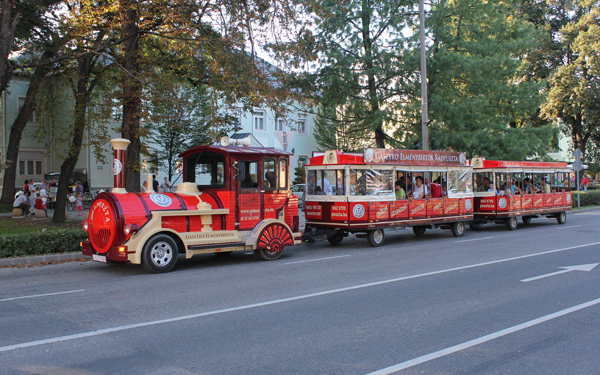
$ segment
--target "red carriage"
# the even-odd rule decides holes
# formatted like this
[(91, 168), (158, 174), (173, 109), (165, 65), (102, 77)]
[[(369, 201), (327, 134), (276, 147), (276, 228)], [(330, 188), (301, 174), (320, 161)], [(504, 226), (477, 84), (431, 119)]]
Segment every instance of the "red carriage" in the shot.
[(566, 163), (557, 162), (511, 161), (505, 161), (487, 160), (483, 158), (473, 158), (471, 163), (473, 168), (474, 196), (474, 220), (470, 224), (471, 228), (476, 229), (489, 222), (504, 224), (511, 230), (515, 230), (517, 226), (517, 218), (521, 218), (524, 224), (528, 224), (532, 218), (543, 216), (556, 219), (560, 225), (566, 223), (566, 211), (572, 210), (572, 197), (569, 186), (569, 177), (571, 172)]
[[(465, 223), (473, 218), (472, 170), (464, 153), (431, 151), (380, 149), (366, 149), (364, 154), (344, 153), (337, 151), (326, 151), (324, 155), (313, 157), (306, 168), (305, 203), (306, 230), (304, 236), (308, 239), (318, 239), (325, 236), (333, 245), (339, 243), (350, 233), (365, 236), (371, 246), (381, 246), (384, 241), (384, 228), (411, 227), (416, 235), (423, 235), (427, 228), (439, 227), (451, 230), (455, 236), (463, 235)], [(419, 193), (410, 195), (414, 191)]]

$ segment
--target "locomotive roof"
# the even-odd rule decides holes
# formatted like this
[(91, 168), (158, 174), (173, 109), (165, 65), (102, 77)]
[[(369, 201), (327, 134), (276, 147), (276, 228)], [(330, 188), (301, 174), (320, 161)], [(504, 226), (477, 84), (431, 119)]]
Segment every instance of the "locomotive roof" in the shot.
[(225, 154), (248, 155), (277, 156), (292, 155), (294, 154), (288, 151), (280, 150), (274, 148), (268, 147), (234, 147), (230, 146), (208, 145), (204, 145), (200, 146), (197, 146), (183, 152), (178, 156), (184, 157), (197, 152), (202, 151), (210, 151)]

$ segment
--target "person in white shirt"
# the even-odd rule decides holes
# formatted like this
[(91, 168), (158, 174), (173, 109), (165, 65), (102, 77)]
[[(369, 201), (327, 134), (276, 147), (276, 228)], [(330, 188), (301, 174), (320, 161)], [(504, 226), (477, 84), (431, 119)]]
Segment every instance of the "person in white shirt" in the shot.
[(416, 188), (415, 186), (412, 193), (414, 199), (418, 199), (423, 198), (427, 195), (427, 189), (426, 185), (423, 184), (423, 177), (421, 176), (417, 176), (416, 179)]
[(160, 186), (163, 193), (171, 192), (171, 185), (169, 182), (167, 177), (164, 177), (164, 181)]
[(29, 202), (30, 193), (27, 189), (23, 194), (18, 196), (15, 200), (13, 204), (13, 208), (19, 208), (23, 210), (24, 215), (28, 215), (29, 211), (29, 210), (31, 206)]

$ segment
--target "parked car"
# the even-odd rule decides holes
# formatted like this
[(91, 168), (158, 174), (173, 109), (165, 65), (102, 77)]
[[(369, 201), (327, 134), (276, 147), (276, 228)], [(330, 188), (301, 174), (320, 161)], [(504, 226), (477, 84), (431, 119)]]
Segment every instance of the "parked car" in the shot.
[(290, 189), (294, 195), (298, 196), (299, 207), (304, 210), (304, 192), (305, 184), (295, 184), (290, 187)]

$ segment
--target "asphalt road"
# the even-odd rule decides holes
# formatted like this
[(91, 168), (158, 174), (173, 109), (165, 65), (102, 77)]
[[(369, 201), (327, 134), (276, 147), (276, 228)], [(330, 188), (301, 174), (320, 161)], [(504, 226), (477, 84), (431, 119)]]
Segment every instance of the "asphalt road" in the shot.
[(264, 262), (239, 252), (227, 258), (204, 256), (180, 262), (172, 273), (156, 275), (146, 273), (138, 266), (113, 267), (88, 261), (21, 269), (0, 269), (0, 375), (33, 374), (67, 375), (74, 374), (358, 374), (600, 374), (600, 266), (585, 271), (560, 268), (600, 263), (600, 210), (569, 215), (566, 225), (558, 225), (555, 220), (537, 219), (513, 232), (502, 226), (487, 226), (478, 232), (467, 229), (463, 237), (454, 239), (448, 230), (431, 230), (423, 237), (415, 237), (410, 230), (388, 231), (385, 246), (371, 249), (364, 238), (347, 238), (337, 247), (326, 243), (308, 244), (286, 249), (280, 261)]

